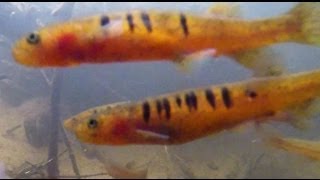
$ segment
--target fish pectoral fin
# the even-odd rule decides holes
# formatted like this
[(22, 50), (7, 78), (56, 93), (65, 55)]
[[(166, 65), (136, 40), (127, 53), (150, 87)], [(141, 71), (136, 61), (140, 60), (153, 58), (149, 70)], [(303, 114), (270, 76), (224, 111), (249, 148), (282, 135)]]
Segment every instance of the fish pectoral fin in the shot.
[(136, 133), (141, 135), (146, 138), (152, 138), (164, 140), (168, 140), (169, 138), (169, 136), (165, 134), (162, 134), (155, 132), (147, 130), (138, 129), (137, 128)]
[(262, 48), (253, 50), (242, 51), (242, 52), (231, 55), (231, 57), (235, 58), (238, 63), (252, 70), (254, 75), (254, 76), (258, 77), (267, 76), (276, 76), (287, 73), (286, 72), (286, 70), (283, 64), (282, 58), (280, 54), (277, 54), (275, 50), (270, 47), (264, 47), (266, 48)]
[(241, 18), (242, 14), (239, 4), (240, 3), (234, 2), (215, 2), (213, 6), (208, 9), (208, 14), (216, 16), (226, 17), (231, 18)]
[(177, 65), (178, 69), (184, 72), (190, 72), (191, 70), (191, 63), (195, 61), (196, 60), (212, 58), (214, 58), (217, 56), (217, 52), (216, 49), (212, 48), (213, 49), (207, 49), (188, 54), (179, 55), (174, 61)]

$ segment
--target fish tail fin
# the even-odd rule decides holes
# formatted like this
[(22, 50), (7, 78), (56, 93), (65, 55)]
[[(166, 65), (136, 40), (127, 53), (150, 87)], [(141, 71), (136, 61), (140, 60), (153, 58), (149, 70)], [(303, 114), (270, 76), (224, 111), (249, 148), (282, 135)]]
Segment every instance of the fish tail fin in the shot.
[(291, 16), (294, 21), (299, 23), (300, 25), (300, 32), (297, 38), (296, 39), (297, 42), (320, 46), (320, 3), (318, 2), (301, 2), (295, 6), (292, 10), (290, 10), (288, 14)]

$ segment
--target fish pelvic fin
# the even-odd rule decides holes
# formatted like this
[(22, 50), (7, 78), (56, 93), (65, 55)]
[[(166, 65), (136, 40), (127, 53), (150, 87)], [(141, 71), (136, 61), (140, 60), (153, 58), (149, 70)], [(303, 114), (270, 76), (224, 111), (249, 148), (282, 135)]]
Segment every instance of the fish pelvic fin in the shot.
[(277, 76), (283, 74), (285, 74), (287, 71), (283, 63), (281, 55), (276, 52), (275, 50), (270, 47), (266, 47), (262, 48), (244, 51), (231, 55), (231, 57), (236, 59), (238, 63), (252, 70), (255, 77), (272, 76)]
[(312, 45), (320, 46), (320, 3), (318, 2), (302, 2), (298, 4), (288, 13), (293, 19), (298, 20), (300, 25), (301, 25), (300, 30), (301, 33), (296, 40), (296, 41), (300, 43), (304, 43)]

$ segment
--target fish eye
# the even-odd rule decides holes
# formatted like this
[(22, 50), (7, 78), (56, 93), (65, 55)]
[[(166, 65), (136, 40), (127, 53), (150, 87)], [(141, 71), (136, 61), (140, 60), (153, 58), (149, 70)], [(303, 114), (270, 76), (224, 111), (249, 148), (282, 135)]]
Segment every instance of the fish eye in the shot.
[(98, 125), (98, 121), (96, 119), (90, 118), (92, 119), (89, 119), (88, 123), (88, 127), (91, 129), (96, 128)]
[(30, 33), (27, 38), (28, 39), (26, 39), (29, 44), (38, 44), (40, 42), (40, 38), (39, 34), (38, 34), (34, 32), (32, 33)]

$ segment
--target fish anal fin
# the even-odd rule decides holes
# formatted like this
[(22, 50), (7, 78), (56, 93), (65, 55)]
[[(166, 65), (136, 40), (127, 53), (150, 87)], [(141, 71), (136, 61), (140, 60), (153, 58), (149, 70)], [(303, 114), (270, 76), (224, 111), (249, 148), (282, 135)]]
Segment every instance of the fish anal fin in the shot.
[(212, 7), (211, 6), (208, 10), (208, 14), (216, 16), (226, 17), (231, 18), (240, 18), (242, 15), (241, 9), (240, 8), (239, 3), (233, 2), (215, 2)]
[(252, 50), (242, 51), (242, 52), (231, 55), (231, 57), (235, 58), (238, 63), (252, 70), (255, 77), (270, 76), (277, 76), (285, 73), (286, 71), (285, 66), (284, 68), (283, 63), (281, 55), (277, 54), (271, 47), (263, 47), (265, 48), (261, 48)]

